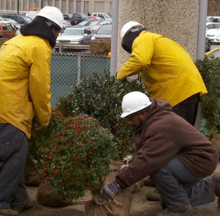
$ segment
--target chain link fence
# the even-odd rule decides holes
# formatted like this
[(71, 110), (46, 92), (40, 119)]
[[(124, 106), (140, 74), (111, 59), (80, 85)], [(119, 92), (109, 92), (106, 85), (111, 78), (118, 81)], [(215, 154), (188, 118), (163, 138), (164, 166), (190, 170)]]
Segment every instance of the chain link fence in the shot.
[(94, 73), (102, 73), (106, 71), (110, 71), (110, 58), (105, 56), (94, 56), (82, 53), (74, 54), (76, 53), (67, 53), (63, 54), (53, 53), (51, 61), (51, 92), (52, 96), (51, 101), (52, 106), (56, 106), (55, 105), (61, 97), (64, 97), (71, 93), (73, 86), (79, 84), (81, 80), (86, 78), (90, 76)]

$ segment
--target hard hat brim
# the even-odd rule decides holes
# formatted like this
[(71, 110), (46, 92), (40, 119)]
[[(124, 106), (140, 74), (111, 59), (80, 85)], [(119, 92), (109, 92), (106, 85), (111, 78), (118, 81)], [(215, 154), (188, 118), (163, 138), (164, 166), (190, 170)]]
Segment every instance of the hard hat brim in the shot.
[(138, 112), (146, 108), (147, 107), (149, 107), (152, 103), (151, 101), (149, 104), (144, 106), (137, 110), (130, 112), (123, 112), (120, 117), (123, 118), (127, 117), (128, 116)]

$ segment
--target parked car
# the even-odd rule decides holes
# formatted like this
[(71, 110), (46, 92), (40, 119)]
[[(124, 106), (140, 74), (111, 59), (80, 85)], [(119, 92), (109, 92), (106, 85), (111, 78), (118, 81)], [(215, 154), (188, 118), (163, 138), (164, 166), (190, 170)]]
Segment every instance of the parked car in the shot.
[(106, 13), (102, 13), (96, 12), (91, 15), (93, 16), (97, 16), (103, 19), (104, 20), (111, 20), (112, 18)]
[(75, 27), (82, 27), (80, 28), (85, 27), (86, 28), (88, 26), (93, 22), (96, 20), (86, 20), (84, 21), (83, 21), (74, 26)]
[(65, 20), (69, 20), (70, 18), (68, 14), (63, 14), (64, 21)]
[(220, 17), (218, 16), (208, 16), (206, 21), (209, 22), (220, 22)]
[(18, 29), (20, 29), (21, 26), (22, 25), (13, 19), (9, 18), (5, 18), (3, 19), (9, 22)]
[(112, 20), (104, 20), (99, 23), (101, 25), (111, 25), (112, 24)]
[(97, 16), (88, 16), (88, 19), (93, 20), (103, 20), (103, 19)]
[(105, 26), (101, 26), (97, 31), (96, 34), (94, 34), (91, 40), (100, 39), (111, 39), (112, 27), (111, 25), (103, 25)]
[(16, 28), (15, 28), (7, 21), (0, 21), (0, 38), (11, 38), (15, 36), (16, 34)]
[(58, 36), (57, 40), (57, 44), (61, 43), (59, 42), (67, 43), (71, 45), (85, 44), (89, 44), (93, 35), (92, 32), (83, 28), (75, 27), (68, 27), (70, 28), (66, 28), (62, 34)]
[(220, 28), (220, 23), (214, 22), (209, 22), (208, 24), (207, 22), (206, 29), (215, 29)]
[(71, 22), (71, 25), (76, 25), (81, 22), (85, 20), (88, 20), (88, 16), (86, 14), (82, 13), (73, 13), (72, 17), (68, 20)]
[(206, 36), (211, 42), (212, 43), (220, 43), (220, 29), (218, 28), (219, 29), (214, 29), (206, 30)]
[(211, 49), (211, 40), (207, 38), (206, 37), (205, 44), (205, 52), (209, 52)]
[(21, 14), (31, 18), (33, 20), (37, 15), (38, 11), (27, 11), (25, 12), (24, 12)]
[(9, 13), (7, 14), (0, 14), (1, 17), (6, 18), (10, 18), (16, 21), (22, 25), (27, 24), (28, 24), (33, 21), (32, 20), (30, 17), (18, 14), (15, 14)]
[(64, 30), (65, 29), (69, 27), (71, 27), (71, 25), (70, 21), (64, 19), (63, 26)]
[(95, 34), (100, 27), (104, 25), (109, 25), (109, 23), (110, 21), (105, 20), (101, 20), (99, 21), (95, 21), (90, 24), (87, 28), (87, 29), (91, 31)]

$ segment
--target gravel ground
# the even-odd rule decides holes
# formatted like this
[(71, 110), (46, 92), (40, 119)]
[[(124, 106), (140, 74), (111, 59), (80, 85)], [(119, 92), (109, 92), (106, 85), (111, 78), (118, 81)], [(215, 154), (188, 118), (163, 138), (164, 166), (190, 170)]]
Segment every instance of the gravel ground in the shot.
[[(35, 207), (27, 211), (20, 214), (22, 216), (85, 216), (84, 207), (86, 202), (91, 199), (91, 195), (88, 191), (85, 196), (81, 199), (64, 208), (50, 208), (42, 206), (37, 203)], [(155, 216), (157, 212), (161, 210), (160, 203), (156, 201), (148, 201), (146, 198), (146, 193), (155, 189), (151, 187), (144, 187), (139, 191), (133, 194), (133, 200), (131, 209), (130, 216)], [(216, 200), (215, 202), (199, 207), (194, 209), (192, 213), (193, 216), (220, 216), (220, 210), (217, 206)], [(28, 192), (32, 201), (36, 201), (36, 197), (37, 187), (28, 187)], [(116, 171), (114, 170), (108, 178), (108, 180), (112, 179)], [(220, 173), (220, 163), (215, 171)], [(116, 168), (118, 165), (116, 163)]]

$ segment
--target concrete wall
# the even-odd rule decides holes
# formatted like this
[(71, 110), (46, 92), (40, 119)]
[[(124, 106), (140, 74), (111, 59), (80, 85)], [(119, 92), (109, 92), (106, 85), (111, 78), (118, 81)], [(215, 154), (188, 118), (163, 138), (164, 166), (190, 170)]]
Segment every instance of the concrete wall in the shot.
[(131, 20), (137, 21), (145, 25), (148, 30), (157, 33), (161, 34), (174, 40), (183, 46), (190, 54), (195, 61), (197, 54), (197, 40), (199, 17), (199, 0), (119, 0), (119, 29), (118, 52), (118, 60), (117, 69), (128, 59), (129, 55), (121, 48), (120, 41), (120, 30), (123, 25), (127, 22)]

